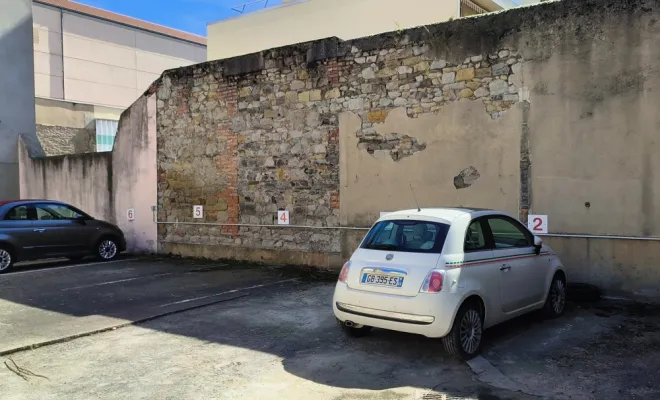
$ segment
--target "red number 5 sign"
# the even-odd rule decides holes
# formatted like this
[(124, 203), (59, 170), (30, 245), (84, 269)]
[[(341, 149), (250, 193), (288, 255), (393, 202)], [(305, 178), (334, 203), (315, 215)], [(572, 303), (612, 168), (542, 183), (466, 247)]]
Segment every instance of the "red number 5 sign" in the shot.
[(528, 215), (528, 228), (532, 233), (537, 234), (548, 234), (548, 215)]

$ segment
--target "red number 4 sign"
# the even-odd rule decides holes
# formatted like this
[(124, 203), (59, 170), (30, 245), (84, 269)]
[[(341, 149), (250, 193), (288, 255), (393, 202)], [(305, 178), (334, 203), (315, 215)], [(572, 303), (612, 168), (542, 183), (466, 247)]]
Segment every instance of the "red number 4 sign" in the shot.
[(289, 211), (284, 211), (280, 210), (282, 211), (278, 211), (278, 224), (281, 225), (289, 225), (290, 223), (289, 215)]

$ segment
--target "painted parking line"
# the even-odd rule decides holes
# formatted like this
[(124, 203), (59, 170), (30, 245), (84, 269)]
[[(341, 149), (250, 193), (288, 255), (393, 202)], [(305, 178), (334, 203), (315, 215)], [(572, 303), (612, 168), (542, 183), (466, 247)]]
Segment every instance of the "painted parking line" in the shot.
[[(108, 285), (144, 279), (174, 275), (184, 275), (196, 273), (200, 272), (204, 272), (210, 268), (204, 268), (202, 269), (196, 269), (187, 271), (183, 271), (160, 273), (149, 275), (139, 276), (135, 277), (103, 282), (86, 285), (78, 286), (62, 289), (62, 291), (67, 291)], [(216, 266), (227, 266), (227, 264), (216, 264)]]
[(2, 276), (9, 277), (16, 275), (32, 273), (45, 272), (53, 271), (63, 269), (67, 269), (86, 266), (100, 265), (104, 265), (122, 262), (129, 262), (143, 259), (141, 258), (130, 258), (128, 259), (122, 259), (120, 260), (95, 262), (91, 263), (77, 264), (65, 266), (55, 267), (42, 267), (35, 269), (24, 271), (20, 271), (10, 272)]
[(247, 290), (268, 286), (289, 282), (298, 281), (298, 278), (284, 280), (258, 285), (226, 291), (210, 295), (187, 299), (179, 301), (163, 304), (158, 307), (165, 307), (175, 305), (182, 304), (194, 301), (206, 299), (223, 295), (228, 294), (235, 293)]
[(162, 273), (144, 276), (123, 279), (119, 280), (109, 281), (98, 283), (67, 288), (62, 289), (62, 291), (67, 291), (95, 287), (121, 283), (143, 279), (153, 278), (179, 274), (186, 274), (181, 272), (171, 272), (167, 273)]

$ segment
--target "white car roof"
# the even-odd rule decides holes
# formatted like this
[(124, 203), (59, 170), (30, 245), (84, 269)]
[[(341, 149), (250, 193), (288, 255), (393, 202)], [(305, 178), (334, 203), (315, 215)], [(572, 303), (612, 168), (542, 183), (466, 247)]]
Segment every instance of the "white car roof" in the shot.
[(412, 218), (424, 220), (426, 219), (433, 220), (442, 220), (449, 224), (454, 220), (459, 217), (466, 214), (477, 214), (481, 215), (498, 214), (508, 215), (506, 213), (494, 210), (475, 208), (451, 207), (438, 207), (436, 208), (421, 208), (421, 210), (415, 209), (401, 210), (389, 213), (380, 218), (379, 220), (387, 220), (405, 218)]

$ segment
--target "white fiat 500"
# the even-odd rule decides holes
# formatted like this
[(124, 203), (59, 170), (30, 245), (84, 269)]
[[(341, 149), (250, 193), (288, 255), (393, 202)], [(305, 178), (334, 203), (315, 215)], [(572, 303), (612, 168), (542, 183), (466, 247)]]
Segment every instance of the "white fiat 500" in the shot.
[(550, 318), (563, 314), (565, 303), (566, 276), (560, 259), (522, 224), (507, 213), (490, 210), (454, 208), (427, 208), (389, 213), (378, 220), (364, 238), (360, 246), (342, 268), (333, 296), (333, 310), (341, 329), (351, 336), (362, 336), (375, 327), (441, 338), (448, 353), (463, 359), (472, 358), (479, 352), (484, 329), (533, 310), (542, 309)]

